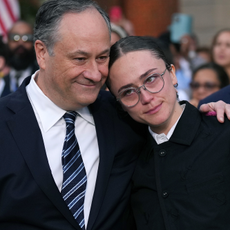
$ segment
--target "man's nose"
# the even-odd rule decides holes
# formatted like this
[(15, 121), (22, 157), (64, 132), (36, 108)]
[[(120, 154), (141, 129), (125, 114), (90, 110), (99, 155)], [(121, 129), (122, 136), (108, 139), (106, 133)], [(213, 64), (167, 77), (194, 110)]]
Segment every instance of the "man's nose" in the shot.
[(84, 72), (84, 76), (88, 79), (92, 81), (97, 82), (101, 81), (102, 75), (99, 68), (98, 64), (96, 62), (94, 63), (90, 63), (88, 67)]

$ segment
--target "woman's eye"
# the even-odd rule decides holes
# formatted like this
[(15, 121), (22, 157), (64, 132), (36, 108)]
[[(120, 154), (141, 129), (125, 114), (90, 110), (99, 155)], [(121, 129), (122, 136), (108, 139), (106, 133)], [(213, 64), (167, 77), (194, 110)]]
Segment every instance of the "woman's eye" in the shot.
[(157, 76), (153, 75), (152, 75), (146, 79), (145, 82), (146, 83), (150, 83), (154, 82)]
[(127, 90), (123, 92), (123, 96), (128, 96), (135, 92), (135, 90), (134, 89), (131, 89)]

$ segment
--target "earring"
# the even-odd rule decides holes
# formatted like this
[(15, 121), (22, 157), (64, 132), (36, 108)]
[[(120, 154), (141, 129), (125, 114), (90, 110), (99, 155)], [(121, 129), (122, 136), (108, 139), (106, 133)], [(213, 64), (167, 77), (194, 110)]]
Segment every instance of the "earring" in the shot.
[(177, 88), (178, 87), (178, 83), (174, 84), (174, 87)]

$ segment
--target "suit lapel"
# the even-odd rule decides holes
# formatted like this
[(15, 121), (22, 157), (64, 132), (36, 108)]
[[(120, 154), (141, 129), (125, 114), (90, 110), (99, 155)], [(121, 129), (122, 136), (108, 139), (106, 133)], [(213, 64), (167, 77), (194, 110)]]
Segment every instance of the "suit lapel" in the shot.
[(95, 123), (98, 142), (99, 148), (99, 154), (100, 158), (97, 179), (92, 203), (87, 230), (91, 230), (96, 220), (103, 202), (104, 194), (105, 196), (106, 189), (110, 174), (115, 154), (115, 145), (114, 138), (115, 140), (114, 129), (113, 116), (114, 116), (108, 108), (108, 103), (103, 101), (102, 95), (100, 95), (94, 104), (90, 105), (90, 109), (93, 115)]
[(56, 207), (63, 215), (76, 229), (80, 229), (77, 223), (70, 212), (61, 196), (52, 176), (50, 168), (48, 162), (42, 137), (37, 121), (30, 103), (27, 96), (25, 89), (25, 84), (29, 82), (30, 78), (25, 80), (26, 81), (14, 95), (8, 104), (8, 108), (12, 110), (15, 114), (6, 122), (20, 151), (25, 161), (35, 180), (39, 186), (46, 195), (53, 203)]

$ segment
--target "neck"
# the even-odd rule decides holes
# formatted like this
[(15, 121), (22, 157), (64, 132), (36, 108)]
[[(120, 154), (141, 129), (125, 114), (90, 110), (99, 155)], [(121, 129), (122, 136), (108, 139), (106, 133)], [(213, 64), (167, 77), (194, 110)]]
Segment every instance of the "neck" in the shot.
[(176, 102), (173, 112), (171, 112), (170, 116), (165, 121), (158, 125), (150, 126), (151, 130), (155, 133), (159, 134), (164, 133), (166, 136), (170, 130), (177, 121), (181, 115), (183, 111), (183, 108), (178, 104), (180, 103)]

